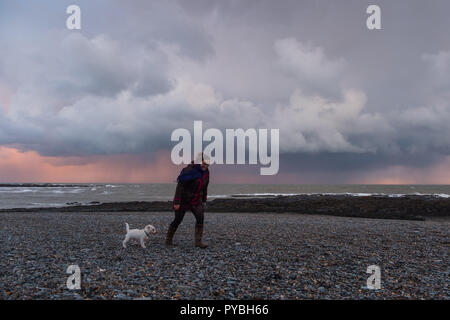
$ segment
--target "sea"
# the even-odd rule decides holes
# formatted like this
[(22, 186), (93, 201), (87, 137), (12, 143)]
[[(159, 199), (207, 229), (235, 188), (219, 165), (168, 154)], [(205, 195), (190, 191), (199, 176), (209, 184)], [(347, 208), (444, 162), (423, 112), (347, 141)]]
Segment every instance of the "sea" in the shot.
[[(148, 201), (166, 201), (172, 199), (176, 188), (176, 183), (160, 184), (144, 184), (98, 183), (76, 184), (42, 183), (22, 184), (5, 183), (0, 185), (0, 209), (23, 208), (56, 207), (79, 205), (86, 205), (110, 202)], [(391, 197), (401, 197), (406, 195), (429, 196), (444, 198), (450, 198), (450, 185), (359, 185), (355, 184), (349, 185), (327, 185), (315, 184), (289, 185), (275, 184), (271, 185), (251, 184), (211, 184), (208, 190), (208, 200), (220, 198), (255, 198), (294, 195), (312, 195), (316, 194), (329, 195), (345, 195), (359, 197), (374, 195), (383, 195)]]

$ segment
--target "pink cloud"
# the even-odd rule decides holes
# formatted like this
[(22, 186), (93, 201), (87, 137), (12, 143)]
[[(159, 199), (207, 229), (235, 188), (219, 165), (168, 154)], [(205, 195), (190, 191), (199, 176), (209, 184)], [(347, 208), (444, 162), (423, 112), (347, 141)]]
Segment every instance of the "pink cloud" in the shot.
[[(36, 182), (87, 183), (94, 182), (105, 183), (109, 182), (120, 183), (165, 183), (174, 182), (182, 166), (176, 166), (171, 163), (169, 150), (158, 151), (153, 158), (148, 155), (125, 154), (79, 157), (50, 157), (42, 156), (33, 151), (21, 152), (16, 149), (0, 146), (0, 182)], [(248, 166), (216, 165), (211, 166), (211, 179), (212, 183), (265, 184), (294, 184), (339, 181), (339, 183), (374, 184), (450, 184), (450, 179), (450, 156), (439, 164), (423, 168), (416, 168), (404, 166), (392, 166), (367, 172), (323, 173), (318, 172), (280, 173), (274, 176), (259, 176), (259, 166), (253, 166), (250, 170)]]
[(33, 151), (21, 152), (13, 148), (0, 147), (0, 182), (72, 182), (76, 183), (91, 182), (155, 183), (173, 182), (180, 169), (171, 163), (170, 158), (170, 153), (167, 151), (161, 151), (157, 153), (154, 161), (146, 161), (143, 156), (131, 154), (110, 155), (106, 156), (76, 157), (65, 158), (59, 157), (48, 157), (42, 156)]
[(375, 184), (450, 184), (450, 155), (441, 162), (435, 165), (423, 168), (410, 167), (398, 165), (372, 171), (354, 178), (352, 183)]

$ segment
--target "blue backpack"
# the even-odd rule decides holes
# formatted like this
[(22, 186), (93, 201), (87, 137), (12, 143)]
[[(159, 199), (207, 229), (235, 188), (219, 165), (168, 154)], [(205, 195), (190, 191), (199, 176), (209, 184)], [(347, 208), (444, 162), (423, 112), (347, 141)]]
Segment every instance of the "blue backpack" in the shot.
[(199, 164), (194, 165), (194, 169), (189, 171), (190, 172), (185, 173), (185, 168), (181, 170), (181, 171), (177, 179), (177, 182), (183, 183), (198, 179), (202, 177), (201, 169)]

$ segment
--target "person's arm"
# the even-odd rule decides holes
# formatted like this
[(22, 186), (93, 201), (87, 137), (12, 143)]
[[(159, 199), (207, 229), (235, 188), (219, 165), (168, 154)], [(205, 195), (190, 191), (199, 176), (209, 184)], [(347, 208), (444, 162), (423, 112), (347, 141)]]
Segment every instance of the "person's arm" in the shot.
[(177, 210), (179, 207), (181, 203), (181, 199), (183, 191), (183, 185), (182, 183), (178, 183), (176, 188), (175, 195), (173, 201), (173, 205), (175, 210)]
[(204, 204), (207, 200), (207, 196), (209, 181), (209, 174), (208, 172), (208, 177), (206, 181), (203, 193), (203, 195), (202, 201)]

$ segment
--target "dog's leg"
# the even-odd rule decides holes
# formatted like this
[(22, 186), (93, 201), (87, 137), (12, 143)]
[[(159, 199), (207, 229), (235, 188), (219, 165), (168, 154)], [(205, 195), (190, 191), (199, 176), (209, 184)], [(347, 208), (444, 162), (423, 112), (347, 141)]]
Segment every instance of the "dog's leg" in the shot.
[(127, 248), (127, 246), (126, 245), (129, 240), (129, 239), (128, 235), (127, 235), (124, 240), (123, 243), (123, 248)]
[(146, 248), (146, 247), (144, 243), (144, 239), (142, 238), (141, 237), (140, 242), (142, 248)]

